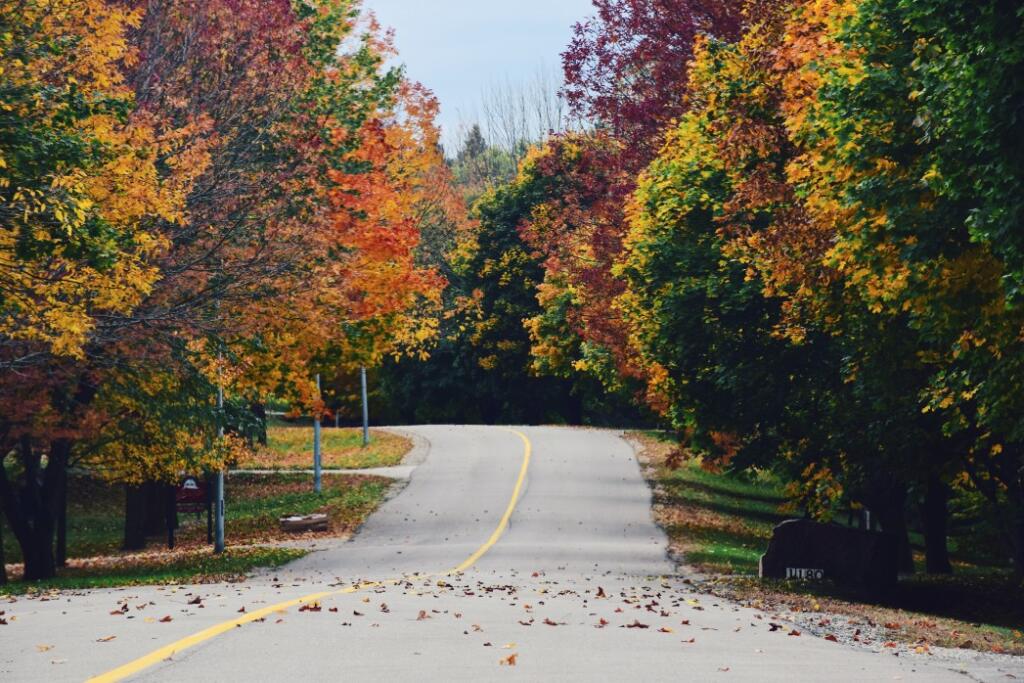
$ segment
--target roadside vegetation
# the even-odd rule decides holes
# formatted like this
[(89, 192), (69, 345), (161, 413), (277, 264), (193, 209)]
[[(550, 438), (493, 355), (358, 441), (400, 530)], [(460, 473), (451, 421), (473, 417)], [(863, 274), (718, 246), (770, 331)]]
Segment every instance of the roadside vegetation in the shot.
[(226, 538), (229, 546), (223, 555), (213, 555), (206, 541), (206, 515), (179, 514), (175, 550), (167, 550), (165, 531), (150, 536), (150, 549), (136, 552), (122, 551), (124, 516), (124, 487), (77, 475), (69, 481), (68, 561), (55, 578), (37, 584), (20, 581), (21, 558), (18, 546), (8, 549), (10, 584), (0, 586), (0, 593), (52, 588), (104, 587), (122, 585), (237, 580), (255, 568), (277, 566), (306, 554), (302, 549), (279, 547), (282, 541), (306, 537), (322, 537), (326, 534), (294, 534), (281, 531), (277, 520), (283, 515), (326, 513), (330, 521), (327, 536), (344, 537), (354, 532), (384, 499), (392, 483), (388, 478), (357, 475), (324, 475), (322, 495), (314, 494), (309, 475), (283, 473), (268, 475), (229, 474), (226, 481)]
[[(955, 574), (949, 577), (924, 574), (924, 543), (917, 532), (910, 533), (918, 573), (902, 576), (897, 593), (885, 602), (863, 602), (860, 597), (833, 586), (783, 581), (762, 581), (757, 578), (758, 560), (767, 547), (774, 525), (796, 516), (781, 480), (765, 472), (726, 472), (709, 470), (696, 458), (680, 457), (678, 442), (659, 432), (635, 432), (630, 434), (653, 492), (653, 515), (669, 537), (670, 551), (709, 591), (764, 610), (807, 615), (815, 624), (836, 614), (862, 622), (864, 631), (880, 626), (886, 640), (918, 646), (929, 645), (1024, 655), (1024, 590), (1014, 584), (1012, 573), (1006, 563), (999, 567), (973, 541), (978, 527), (974, 520), (955, 520), (949, 541)], [(849, 518), (837, 517), (836, 523), (847, 523)]]
[[(370, 431), (371, 439), (368, 447), (362, 447), (362, 429), (345, 427), (325, 427), (322, 431), (322, 466), (326, 469), (362, 469), (397, 466), (412, 448), (412, 442), (406, 437), (389, 431), (374, 429)], [(312, 467), (313, 431), (311, 425), (269, 420), (267, 430), (267, 445), (259, 445), (239, 457), (235, 464), (234, 469), (308, 470)]]
[(38, 594), (51, 591), (91, 589), (141, 585), (162, 585), (229, 582), (243, 581), (252, 571), (261, 568), (275, 568), (307, 555), (307, 550), (296, 548), (261, 546), (228, 547), (223, 554), (215, 555), (210, 547), (185, 550), (101, 558), (95, 561), (74, 562), (59, 571), (57, 577), (37, 582), (12, 581), (0, 587), (0, 595)]

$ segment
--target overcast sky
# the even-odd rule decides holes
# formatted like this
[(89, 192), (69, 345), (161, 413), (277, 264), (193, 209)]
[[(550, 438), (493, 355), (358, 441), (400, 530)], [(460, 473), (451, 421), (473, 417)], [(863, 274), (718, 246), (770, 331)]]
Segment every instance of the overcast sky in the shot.
[(591, 14), (592, 6), (588, 0), (365, 0), (364, 7), (374, 11), (383, 25), (394, 29), (401, 62), (406, 65), (408, 75), (433, 90), (441, 102), (440, 123), (444, 129), (446, 145), (454, 144), (451, 136), (461, 123), (476, 118), (482, 91), (507, 79), (516, 82), (529, 81), (539, 69), (556, 70), (560, 68), (560, 54), (568, 44), (573, 24)]

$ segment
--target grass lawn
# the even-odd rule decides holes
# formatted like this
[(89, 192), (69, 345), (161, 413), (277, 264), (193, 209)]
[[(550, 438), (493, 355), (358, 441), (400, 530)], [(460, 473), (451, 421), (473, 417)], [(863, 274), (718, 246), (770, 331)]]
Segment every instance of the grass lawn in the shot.
[[(657, 433), (636, 432), (631, 435), (654, 493), (654, 517), (668, 534), (671, 552), (707, 577), (706, 587), (717, 593), (770, 610), (840, 614), (893, 627), (887, 637), (898, 641), (1024, 654), (1024, 589), (1014, 585), (1007, 570), (986, 565), (985, 561), (971, 555), (971, 545), (964, 539), (950, 539), (956, 574), (950, 577), (918, 575), (901, 579), (898, 593), (886, 604), (866, 604), (839, 590), (786, 582), (763, 582), (756, 578), (759, 557), (767, 547), (774, 525), (793, 516), (786, 513), (782, 485), (769, 475), (744, 476), (709, 472), (692, 460), (673, 470), (664, 464), (677, 445)], [(919, 560), (923, 560), (922, 548), (915, 548)]]
[[(360, 469), (395, 466), (400, 464), (412, 447), (412, 442), (404, 436), (377, 429), (371, 430), (371, 441), (367, 448), (362, 447), (362, 429), (325, 427), (322, 431), (322, 466), (329, 469)], [(313, 446), (313, 430), (311, 425), (295, 425), (271, 420), (267, 431), (268, 443), (235, 465), (240, 469), (255, 469), (306, 470), (312, 468)]]
[[(180, 515), (176, 550), (167, 552), (164, 537), (151, 538), (149, 551), (131, 554), (122, 552), (124, 489), (81, 476), (71, 478), (69, 492), (68, 537), (69, 566), (61, 570), (58, 578), (39, 587), (76, 587), (214, 581), (238, 577), (257, 567), (279, 565), (301, 556), (305, 551), (256, 545), (297, 537), (279, 530), (278, 517), (288, 514), (328, 513), (331, 535), (346, 535), (354, 531), (383, 500), (392, 482), (380, 477), (345, 475), (324, 475), (322, 495), (314, 495), (309, 475), (283, 473), (271, 475), (229, 474), (226, 483), (226, 535), (229, 551), (219, 557), (211, 555), (206, 540), (206, 516)], [(20, 552), (9, 529), (3, 529), (7, 562), (20, 563)], [(0, 587), (0, 592), (23, 592), (28, 587), (19, 581)], [(8, 572), (14, 579), (20, 568)]]
[(116, 587), (132, 585), (159, 585), (225, 582), (243, 580), (247, 574), (257, 568), (280, 566), (308, 554), (304, 549), (263, 547), (230, 547), (221, 555), (214, 555), (210, 548), (162, 553), (151, 553), (107, 559), (93, 563), (73, 563), (61, 571), (57, 578), (46, 581), (30, 583), (15, 581), (7, 585), (0, 585), (0, 595), (57, 590), (72, 590)]

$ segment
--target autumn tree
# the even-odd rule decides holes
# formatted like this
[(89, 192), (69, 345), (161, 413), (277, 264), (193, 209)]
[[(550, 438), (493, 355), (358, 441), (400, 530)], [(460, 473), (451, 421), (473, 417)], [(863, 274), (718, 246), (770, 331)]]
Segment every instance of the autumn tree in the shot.
[[(76, 462), (109, 479), (132, 484), (174, 480), (182, 470), (218, 469), (231, 459), (250, 420), (247, 407), (273, 391), (313, 410), (321, 406), (311, 378), (330, 353), (343, 354), (339, 362), (373, 361), (385, 354), (417, 350), (432, 333), (441, 278), (416, 262), (422, 215), (445, 210), (447, 178), (437, 147), (431, 99), (383, 64), (391, 48), (372, 19), (360, 19), (358, 4), (342, 0), (298, 4), (226, 1), (197, 3), (138, 3), (140, 9), (123, 13), (121, 38), (106, 36), (129, 57), (110, 57), (122, 125), (150, 130), (154, 144), (137, 135), (125, 149), (141, 189), (105, 178), (100, 187), (116, 210), (127, 204), (110, 189), (131, 188), (131, 197), (151, 210), (145, 223), (156, 245), (145, 260), (152, 278), (129, 305), (106, 311), (80, 335), (82, 361), (67, 362), (37, 343), (32, 377), (4, 376), (3, 454), (16, 452), (21, 462), (2, 483), (5, 512), (21, 545), (28, 579), (52, 576), (54, 527), (59, 526), (67, 464)], [(162, 209), (144, 193), (151, 184), (165, 201), (182, 200), (174, 211)], [(218, 385), (228, 394), (225, 410), (217, 410), (214, 399)], [(228, 426), (229, 437), (216, 439), (217, 426)], [(148, 173), (137, 165), (148, 162), (159, 170)], [(77, 44), (69, 39), (64, 46), (72, 56)]]
[(637, 170), (658, 151), (662, 134), (671, 120), (686, 110), (685, 92), (694, 41), (700, 33), (710, 33), (724, 39), (736, 38), (743, 23), (743, 1), (705, 3), (691, 0), (594, 0), (595, 15), (575, 25), (572, 40), (562, 55), (565, 80), (563, 92), (575, 114), (607, 129), (610, 134), (623, 142), (627, 166)]
[(68, 2), (6, 2), (0, 5), (0, 57), (3, 73), (0, 131), (0, 191), (4, 197), (0, 214), (0, 302), (5, 368), (23, 367), (46, 353), (81, 358), (87, 338), (103, 315), (129, 312), (151, 289), (159, 274), (150, 261), (164, 247), (162, 236), (152, 229), (152, 220), (179, 221), (189, 178), (159, 173), (158, 163), (177, 163), (173, 130), (158, 130), (148, 117), (130, 117), (134, 97), (121, 68), (138, 60), (138, 54), (128, 43), (128, 31), (141, 20), (141, 14), (106, 2)]
[[(2, 187), (3, 325), (0, 331), (5, 378), (2, 462), (15, 452), (14, 482), (6, 466), (0, 468), (0, 493), (5, 515), (22, 550), (27, 578), (52, 576), (54, 560), (52, 540), (66, 485), (66, 472), (74, 442), (83, 434), (83, 408), (96, 394), (95, 376), (79, 370), (82, 361), (92, 353), (89, 342), (104, 320), (129, 313), (151, 292), (160, 274), (153, 262), (168, 246), (156, 224), (182, 224), (185, 196), (191, 189), (192, 173), (203, 168), (204, 159), (182, 145), (183, 128), (160, 126), (150, 116), (133, 116), (134, 97), (123, 70), (138, 62), (138, 53), (129, 43), (129, 31), (141, 21), (141, 13), (103, 2), (4, 3), (0, 10), (3, 27)], [(39, 448), (43, 432), (49, 448)]]
[[(1018, 241), (1008, 235), (1019, 227), (1021, 212), (1019, 188), (1022, 181), (1018, 109), (1021, 51), (1019, 11), (996, 1), (965, 6), (941, 2), (913, 3), (864, 1), (804, 9), (804, 24), (824, 26), (829, 39), (808, 50), (814, 38), (794, 31), (792, 93), (787, 124), (806, 150), (790, 169), (820, 223), (831, 231), (827, 264), (852, 297), (844, 316), (865, 318), (912, 342), (911, 352), (924, 379), (905, 401), (944, 426), (941, 463), (929, 487), (940, 511), (947, 480), (965, 471), (974, 487), (985, 495), (1021, 571), (1024, 561), (1019, 404), (1021, 318), (1017, 307)], [(929, 535), (930, 548), (938, 534)]]

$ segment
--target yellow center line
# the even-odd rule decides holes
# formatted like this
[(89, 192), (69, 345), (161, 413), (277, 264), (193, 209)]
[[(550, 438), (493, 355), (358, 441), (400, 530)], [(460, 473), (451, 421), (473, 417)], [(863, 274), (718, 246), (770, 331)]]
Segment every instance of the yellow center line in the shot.
[[(337, 590), (315, 593), (272, 605), (213, 626), (169, 644), (133, 661), (107, 672), (88, 679), (87, 683), (113, 683), (134, 675), (174, 655), (241, 626), (261, 619), (296, 606), (312, 603), (329, 597), (357, 592), (365, 589), (397, 584), (407, 580), (403, 578), (362, 583)], [(448, 576), (463, 572), (471, 567), (495, 545), (507, 529), (523, 488), (531, 457), (532, 445), (526, 435), (516, 430), (506, 429), (520, 438), (524, 445), (524, 454), (520, 470), (508, 505), (497, 527), (485, 543), (458, 566), (445, 572), (413, 575), (418, 579), (440, 576)]]

